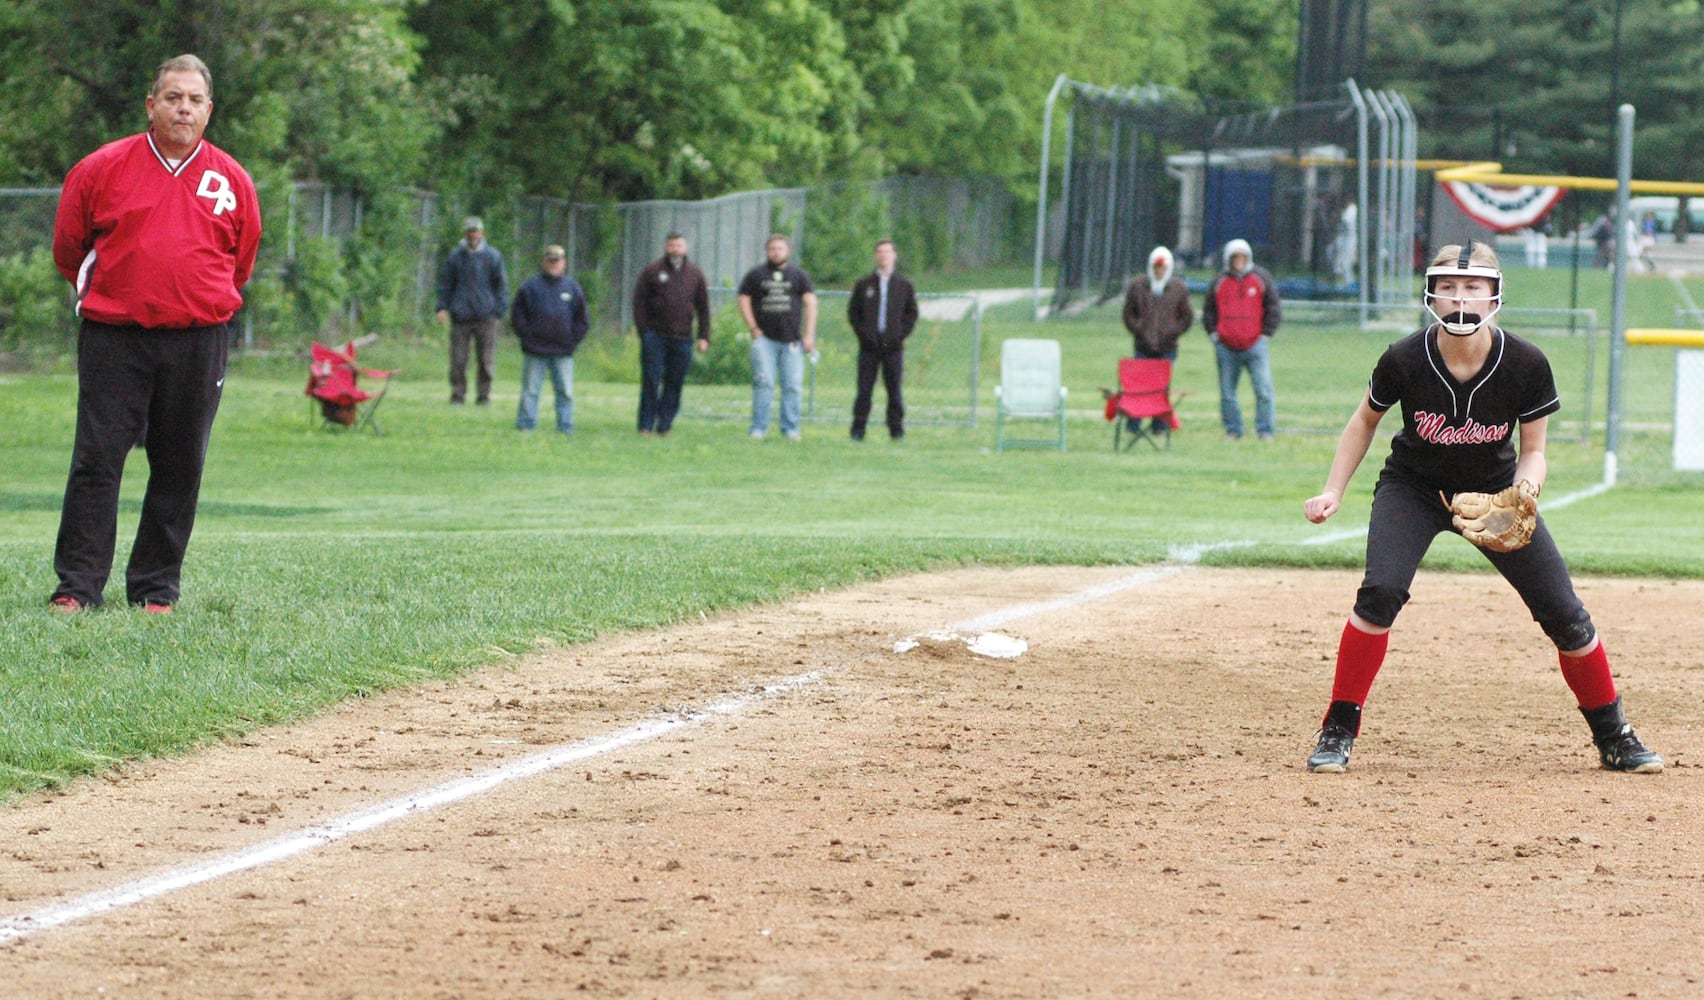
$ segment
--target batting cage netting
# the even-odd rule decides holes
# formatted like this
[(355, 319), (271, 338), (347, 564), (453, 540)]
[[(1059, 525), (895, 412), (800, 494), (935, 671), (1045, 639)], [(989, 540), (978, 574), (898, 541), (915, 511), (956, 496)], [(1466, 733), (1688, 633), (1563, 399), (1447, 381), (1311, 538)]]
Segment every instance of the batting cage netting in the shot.
[[(1363, 90), (1348, 80), (1339, 99), (1232, 115), (1164, 87), (1105, 88), (1060, 77), (1048, 100), (1045, 115), (1036, 252), (1036, 299), (1041, 314), (1041, 271), (1047, 257), (1058, 265), (1048, 312), (1057, 314), (1119, 295), (1155, 245), (1167, 245), (1185, 265), (1215, 269), (1224, 243), (1237, 237), (1253, 245), (1256, 260), (1281, 278), (1285, 298), (1327, 298), (1375, 304), (1410, 300), (1415, 217), (1415, 160), (1417, 137), (1413, 115), (1400, 95)], [(1053, 110), (1061, 99), (1069, 99), (1058, 204), (1048, 204)]]

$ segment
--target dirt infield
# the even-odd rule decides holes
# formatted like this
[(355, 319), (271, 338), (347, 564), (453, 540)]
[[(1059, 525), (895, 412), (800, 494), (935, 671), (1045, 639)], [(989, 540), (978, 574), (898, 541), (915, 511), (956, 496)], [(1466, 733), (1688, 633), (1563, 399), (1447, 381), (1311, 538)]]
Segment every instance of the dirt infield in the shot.
[[(1132, 569), (963, 570), (904, 578), (669, 630), (533, 655), (456, 682), (352, 703), (302, 726), (270, 730), (182, 761), (151, 763), (0, 811), (2, 920), (251, 847), (437, 784), (736, 695), (749, 700), (649, 738), (342, 838), (320, 848), (0, 944), (0, 993), (32, 997), (894, 997), (1695, 996), (1704, 994), (1704, 850), (1696, 831), (1701, 582), (1582, 579), (1580, 589), (1602, 630), (1634, 723), (1670, 765), (1659, 777), (1601, 772), (1546, 640), (1498, 579), (1424, 574), (1397, 629), (1348, 775), (1308, 775), (1302, 767), (1327, 696), (1335, 644), (1357, 577), (1347, 573), (1182, 569), (1105, 594), (1090, 590), (1135, 574)], [(985, 659), (949, 642), (895, 654), (896, 639), (1020, 606), (1033, 606), (997, 630), (1030, 643), (1017, 659)], [(761, 695), (760, 682), (802, 677), (790, 690)]]

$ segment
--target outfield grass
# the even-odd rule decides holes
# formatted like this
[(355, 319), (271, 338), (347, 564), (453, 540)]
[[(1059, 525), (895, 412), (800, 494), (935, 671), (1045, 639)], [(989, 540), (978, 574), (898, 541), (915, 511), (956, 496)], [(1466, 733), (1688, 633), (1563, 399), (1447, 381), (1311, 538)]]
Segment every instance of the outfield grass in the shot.
[[(1221, 440), (1211, 357), (1201, 335), (1187, 340), (1177, 369), (1185, 426), (1169, 451), (1114, 454), (1098, 391), (1129, 344), (1113, 310), (1035, 328), (1022, 306), (991, 313), (984, 327), (983, 418), (975, 429), (918, 426), (897, 446), (877, 436), (854, 445), (840, 425), (808, 425), (804, 443), (747, 441), (740, 421), (693, 420), (662, 441), (633, 433), (634, 385), (581, 380), (575, 437), (512, 430), (519, 357), (505, 340), (494, 407), (447, 407), (442, 345), (378, 342), (362, 360), (404, 370), (380, 412), (388, 436), (320, 431), (301, 393), (304, 362), (287, 354), (236, 361), (214, 437), (179, 613), (162, 619), (124, 609), (121, 580), (109, 587), (107, 610), (67, 617), (47, 613), (53, 538), (73, 430), (75, 380), (62, 374), (0, 379), (0, 626), (7, 638), (0, 664), (0, 794), (53, 786), (131, 758), (169, 754), (313, 711), (338, 700), (502, 660), (546, 644), (574, 643), (907, 571), (971, 564), (1154, 563), (1193, 547), (1234, 543), (1202, 557), (1210, 563), (1358, 567), (1361, 540), (1299, 544), (1364, 522), (1377, 457), (1365, 464), (1339, 517), (1323, 528), (1306, 524), (1299, 510), (1324, 477), (1337, 430), (1353, 408), (1374, 358), (1395, 333), (1288, 328), (1273, 347), (1282, 434), (1271, 445)], [(1618, 489), (1547, 515), (1573, 565), (1581, 572), (1704, 577), (1704, 519), (1697, 516), (1699, 476), (1667, 470), (1667, 435), (1652, 431), (1647, 456)], [(1071, 410), (1069, 451), (991, 451), (999, 340), (1040, 334), (1064, 342)], [(1553, 442), (1547, 499), (1594, 485), (1602, 474), (1602, 428), (1587, 442)], [(1673, 380), (1658, 351), (1629, 351), (1629, 409), (1658, 422)], [(138, 452), (123, 494), (119, 576), (139, 506), (146, 464)], [(1470, 570), (1482, 565), (1468, 546), (1443, 540), (1430, 564)], [(1576, 352), (1558, 346), (1558, 378), (1569, 395)], [(1654, 312), (1667, 285), (1651, 282), (1635, 298)]]

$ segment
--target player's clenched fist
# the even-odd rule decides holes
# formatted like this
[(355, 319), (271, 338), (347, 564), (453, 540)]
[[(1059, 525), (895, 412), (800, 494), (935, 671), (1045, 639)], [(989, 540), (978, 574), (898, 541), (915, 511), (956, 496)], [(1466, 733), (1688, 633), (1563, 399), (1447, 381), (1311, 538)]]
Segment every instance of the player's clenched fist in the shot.
[(1334, 491), (1327, 491), (1306, 501), (1304, 507), (1304, 514), (1311, 523), (1321, 523), (1337, 512), (1340, 506), (1341, 496)]

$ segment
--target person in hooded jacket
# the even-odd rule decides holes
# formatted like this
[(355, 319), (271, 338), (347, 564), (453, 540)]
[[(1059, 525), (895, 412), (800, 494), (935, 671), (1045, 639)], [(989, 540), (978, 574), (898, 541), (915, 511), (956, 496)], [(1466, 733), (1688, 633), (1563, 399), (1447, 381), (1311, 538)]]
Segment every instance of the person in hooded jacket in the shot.
[(546, 372), (550, 376), (555, 391), (556, 431), (567, 435), (573, 432), (573, 356), (588, 331), (589, 323), (584, 291), (567, 273), (564, 248), (551, 244), (543, 252), (540, 272), (526, 279), (518, 289), (509, 311), (513, 328), (519, 340), (523, 354), (522, 386), (516, 420), (517, 430), (530, 431), (536, 426), (539, 399)]
[(1244, 435), (1244, 422), (1236, 394), (1242, 370), (1247, 369), (1256, 397), (1255, 429), (1260, 440), (1271, 440), (1275, 427), (1275, 397), (1267, 346), (1281, 323), (1281, 300), (1273, 275), (1253, 263), (1252, 249), (1245, 239), (1231, 239), (1222, 251), (1226, 269), (1209, 286), (1202, 308), (1202, 322), (1215, 347), (1220, 386), (1222, 422), (1227, 439), (1238, 440)]
[[(1175, 274), (1173, 253), (1166, 246), (1156, 246), (1149, 255), (1146, 274), (1133, 280), (1128, 287), (1123, 308), (1123, 324), (1132, 335), (1135, 358), (1176, 361), (1179, 341), (1194, 323), (1195, 315), (1186, 283)], [(1153, 430), (1160, 431), (1169, 427), (1164, 417), (1154, 417)], [(1132, 418), (1130, 430), (1135, 431), (1137, 422)]]
[(450, 404), (459, 405), (465, 401), (469, 353), (476, 355), (476, 404), (489, 405), (498, 325), (509, 299), (508, 280), (502, 255), (485, 240), (483, 221), (475, 215), (464, 219), (464, 239), (448, 253), (439, 273), (436, 317), (450, 326)]

